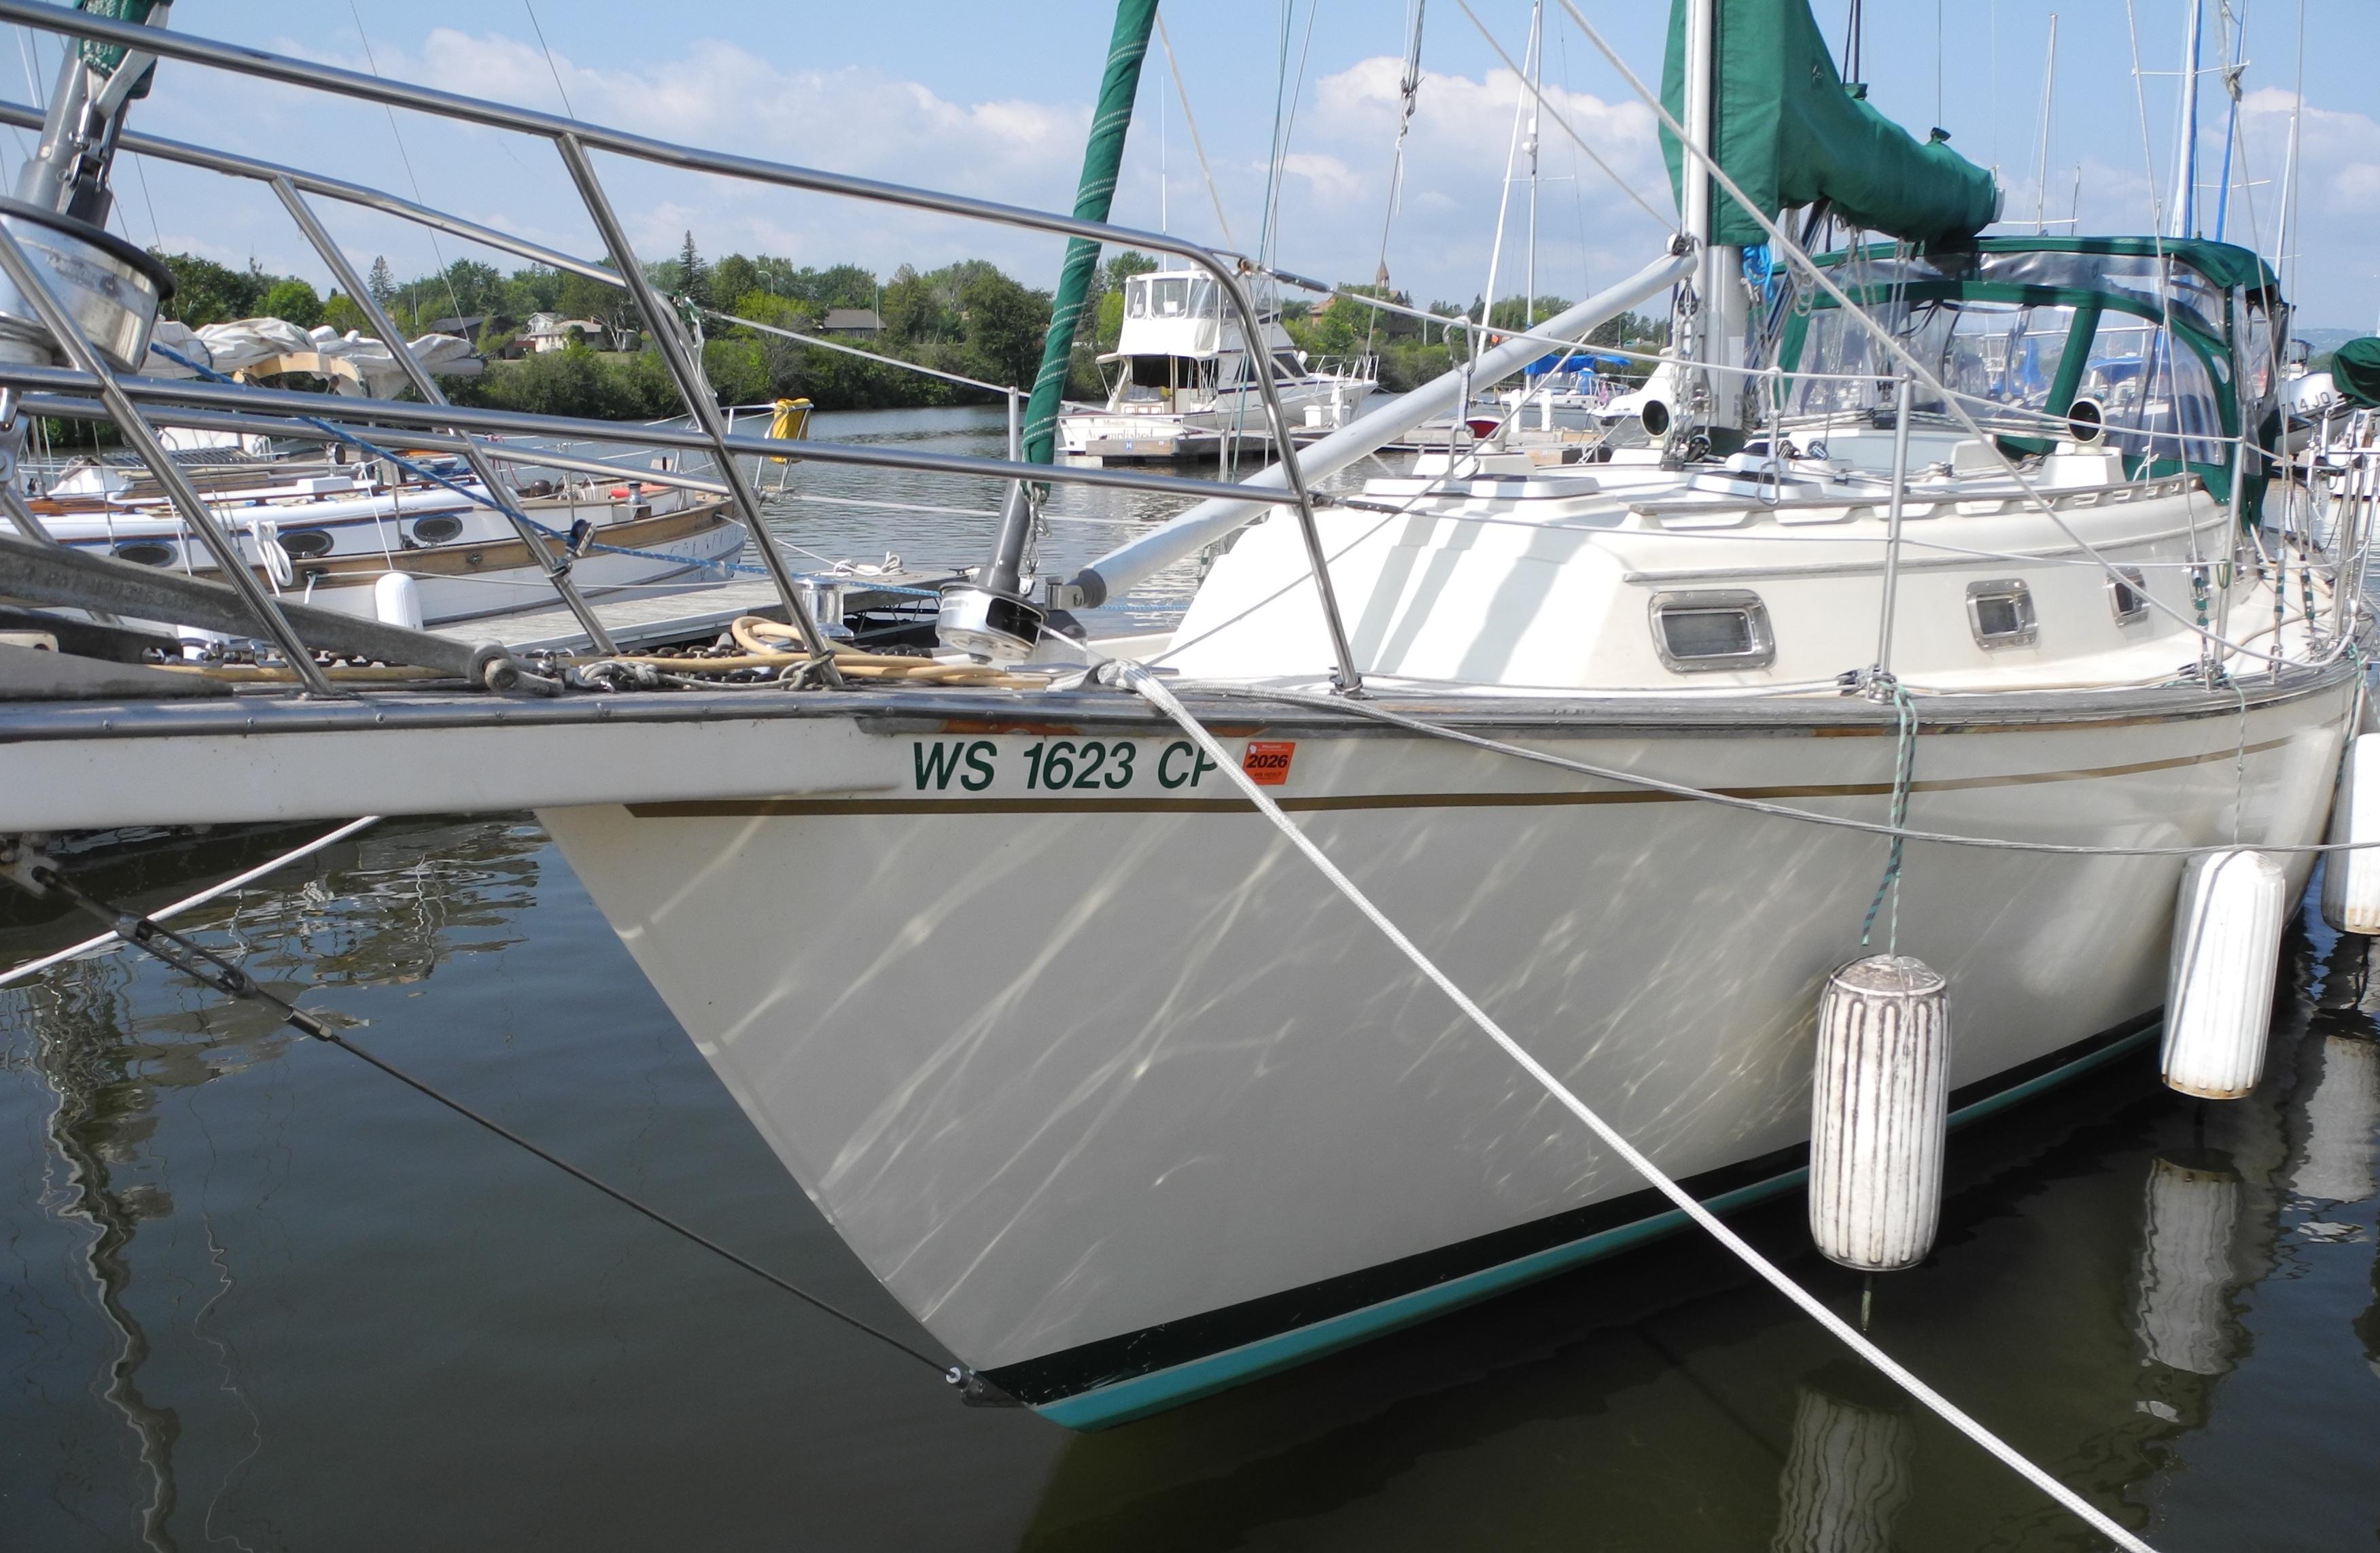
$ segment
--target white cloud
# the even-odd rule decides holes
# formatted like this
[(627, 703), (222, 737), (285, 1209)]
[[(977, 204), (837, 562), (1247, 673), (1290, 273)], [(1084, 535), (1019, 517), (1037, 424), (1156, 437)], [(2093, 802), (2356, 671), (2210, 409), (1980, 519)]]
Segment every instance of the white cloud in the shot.
[[(667, 55), (587, 66), (498, 32), (436, 29), (378, 55), (382, 72), (471, 95), (558, 112), (557, 73), (577, 115), (660, 139), (1048, 209), (1070, 207), (1089, 113), (1084, 102), (940, 91), (877, 67), (788, 68), (737, 42), (692, 39)], [(249, 152), (408, 194), (417, 173), (425, 200), (553, 248), (593, 256), (599, 246), (550, 149), (528, 138), (440, 125), (420, 115), (399, 114), (409, 170), (380, 110), (254, 83), (227, 97), (221, 78), (188, 69), (165, 74), (135, 127)], [(689, 229), (706, 252), (771, 251), (813, 265), (851, 260), (881, 272), (980, 254), (1038, 285), (1052, 279), (1060, 245), (1052, 238), (640, 165), (607, 155), (598, 165), (640, 253), (666, 254)], [(1652, 115), (1643, 104), (1549, 86), (1540, 137), (1538, 289), (1575, 297), (1641, 264), (1675, 218)], [(1388, 244), (1391, 274), (1423, 299), (1468, 300), (1484, 285), (1521, 82), (1502, 70), (1425, 73), (1406, 148), (1402, 202)], [(1314, 77), (1294, 122), (1276, 242), (1284, 267), (1330, 278), (1368, 278), (1379, 259), (1403, 62), (1381, 54)], [(2301, 117), (2301, 296), (2313, 324), (2368, 317), (2373, 285), (2357, 255), (2380, 245), (2380, 124), (2368, 115), (2311, 105)], [(156, 215), (136, 178), (121, 179), (122, 228), (137, 239), (324, 278), (269, 194), (148, 164)], [(2084, 161), (2083, 230), (2143, 230), (2168, 176), (2114, 143)], [(1200, 127), (1238, 246), (1253, 247), (1260, 231), (1267, 167), (1251, 156), (1269, 124), (1209, 116)], [(2269, 87), (2242, 100), (2242, 134), (2260, 228), (2270, 235), (2292, 96)], [(1169, 144), (1168, 213), (1175, 231), (1220, 241), (1198, 165), (1177, 119)], [(343, 209), (332, 223), (360, 263), (383, 251), (403, 273), (435, 262), (419, 231)], [(1148, 123), (1135, 126), (1116, 201), (1119, 224), (1157, 224), (1156, 140)], [(1515, 188), (1497, 289), (1518, 289), (1526, 201)], [(2052, 217), (2068, 212), (2074, 160), (2054, 140), (2046, 205)], [(2010, 220), (2031, 218), (2031, 166), (2007, 168)], [(1557, 114), (1656, 214), (1649, 214), (1572, 142)], [(360, 69), (366, 62), (284, 42), (276, 48)], [(2210, 144), (2219, 148), (2221, 115), (2208, 114)]]

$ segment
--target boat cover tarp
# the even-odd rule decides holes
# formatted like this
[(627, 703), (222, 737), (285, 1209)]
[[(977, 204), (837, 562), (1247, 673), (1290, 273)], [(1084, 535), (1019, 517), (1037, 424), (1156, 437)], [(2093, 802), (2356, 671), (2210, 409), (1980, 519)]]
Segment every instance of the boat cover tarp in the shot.
[[(1991, 175), (1952, 151), (1941, 137), (1922, 143), (1844, 87), (1806, 0), (1717, 0), (1717, 77), (1712, 138), (1718, 164), (1767, 215), (1825, 199), (1852, 226), (1919, 243), (1956, 242), (1972, 237), (1997, 217), (1998, 193)], [(1665, 105), (1681, 125), (1685, 122), (1685, 30), (1689, 0), (1673, 0), (1662, 91)], [(1714, 242), (1749, 246), (1764, 243), (1767, 235), (1723, 189), (1713, 187)], [(1683, 150), (1666, 128), (1661, 138), (1673, 188), (1683, 206)]]
[[(278, 318), (257, 318), (208, 325), (194, 331), (176, 321), (159, 320), (142, 374), (161, 378), (191, 378), (199, 372), (152, 347), (163, 346), (191, 362), (225, 375), (249, 370), (317, 371), (329, 378), (335, 390), (377, 398), (395, 398), (410, 382), (387, 344), (352, 331), (343, 334), (323, 325), (309, 331)], [(433, 376), (476, 376), (484, 365), (468, 341), (454, 335), (431, 333), (405, 346)]]
[(2380, 407), (2380, 338), (2363, 337), (2349, 341), (2336, 351), (2330, 369), (2335, 387), (2346, 401), (2362, 407)]

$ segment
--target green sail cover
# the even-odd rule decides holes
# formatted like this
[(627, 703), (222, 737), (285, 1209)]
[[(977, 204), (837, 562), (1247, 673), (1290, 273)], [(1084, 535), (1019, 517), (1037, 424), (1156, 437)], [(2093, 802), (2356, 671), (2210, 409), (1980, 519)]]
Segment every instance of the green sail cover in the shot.
[[(1954, 152), (1941, 139), (1921, 143), (1845, 88), (1805, 0), (1716, 0), (1717, 88), (1712, 135), (1718, 164), (1767, 215), (1829, 199), (1838, 215), (1853, 226), (1919, 243), (1957, 241), (1971, 237), (1997, 217), (1998, 197), (1990, 174)], [(1685, 27), (1690, 0), (1673, 0), (1663, 89), (1664, 104), (1680, 124), (1685, 123)], [(1712, 198), (1714, 243), (1754, 246), (1767, 242), (1767, 233), (1716, 184)], [(1683, 209), (1683, 150), (1665, 127), (1661, 140), (1673, 187)]]
[(2364, 337), (2351, 340), (2338, 348), (2330, 369), (2335, 387), (2349, 403), (2366, 408), (2380, 407), (2380, 338)]
[[(155, 0), (78, 0), (77, 9), (98, 17), (138, 24), (146, 24), (155, 6)], [(128, 50), (120, 45), (83, 40), (79, 46), (83, 59), (102, 77), (111, 76), (121, 63)], [(145, 78), (130, 95), (137, 98), (147, 96), (150, 81)]]
[[(1137, 90), (1138, 79), (1159, 0), (1119, 0), (1107, 63), (1087, 142), (1073, 214), (1079, 219), (1103, 222), (1108, 218)], [(1024, 457), (1030, 463), (1053, 463), (1057, 419), (1071, 360), (1072, 348), (1099, 252), (1098, 243), (1072, 237), (1065, 252), (1042, 359), (1026, 409), (1022, 433)]]

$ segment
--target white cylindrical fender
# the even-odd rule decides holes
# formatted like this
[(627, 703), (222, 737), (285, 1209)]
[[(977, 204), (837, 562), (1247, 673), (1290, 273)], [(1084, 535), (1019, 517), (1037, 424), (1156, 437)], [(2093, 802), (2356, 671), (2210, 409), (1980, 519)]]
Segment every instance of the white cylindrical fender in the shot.
[(1945, 978), (1918, 959), (1875, 955), (1842, 965), (1828, 980), (1820, 1003), (1814, 1085), (1809, 1201), (1812, 1233), (1820, 1252), (1838, 1264), (1866, 1271), (1896, 1270), (1915, 1266), (1928, 1255), (1938, 1224), (1947, 1123), (1950, 1035)]
[[(2368, 850), (2336, 852), (2325, 855), (2321, 906), (2324, 920), (2336, 930), (2366, 935), (2380, 934), (2380, 846)], [(2350, 738), (2336, 793), (2327, 840), (2333, 843), (2380, 843), (2380, 743), (2368, 732)]]
[(373, 585), (373, 604), (375, 616), (380, 622), (418, 631), (423, 629), (423, 614), (418, 584), (410, 575), (390, 570), (378, 577)]
[(2230, 1099), (2247, 1096), (2260, 1077), (2270, 1023), (2280, 938), (2289, 912), (2289, 893), (2284, 868), (2277, 858), (2241, 849), (2192, 857), (2182, 877), (2173, 937), (2161, 1063), (2165, 1082), (2176, 1090), (2204, 1098)]

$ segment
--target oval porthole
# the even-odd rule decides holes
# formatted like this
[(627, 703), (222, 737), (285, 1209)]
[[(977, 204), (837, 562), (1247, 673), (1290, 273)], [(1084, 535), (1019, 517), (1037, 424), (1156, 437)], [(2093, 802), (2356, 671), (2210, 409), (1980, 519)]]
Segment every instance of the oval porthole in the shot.
[(1651, 601), (1651, 622), (1656, 649), (1666, 668), (1682, 673), (1767, 668), (1774, 660), (1775, 646), (1765, 604), (1756, 593), (1739, 589), (1708, 589), (1658, 593)]
[(420, 518), (412, 525), (412, 536), (419, 544), (436, 545), (451, 542), (460, 537), (463, 529), (463, 523), (458, 517), (441, 516)]
[(171, 566), (177, 559), (177, 550), (172, 542), (158, 540), (134, 540), (116, 545), (112, 552), (115, 559), (147, 566)]
[(329, 554), (334, 547), (334, 538), (326, 530), (316, 528), (285, 530), (276, 536), (279, 545), (291, 558), (301, 560), (317, 558)]

